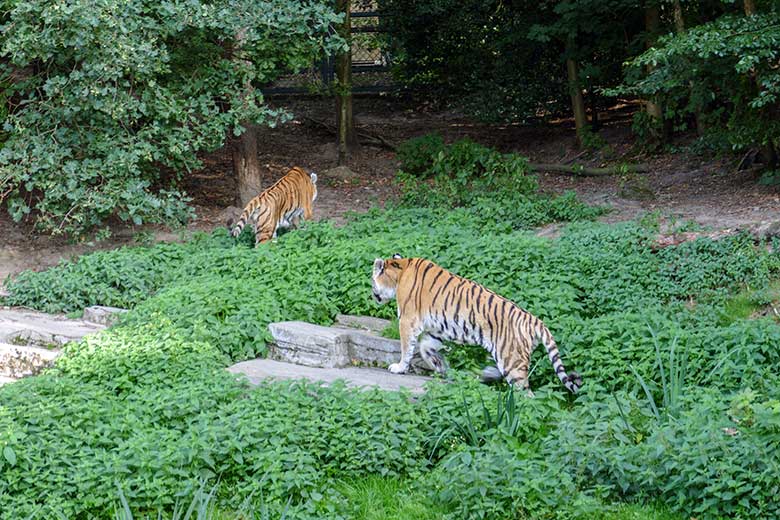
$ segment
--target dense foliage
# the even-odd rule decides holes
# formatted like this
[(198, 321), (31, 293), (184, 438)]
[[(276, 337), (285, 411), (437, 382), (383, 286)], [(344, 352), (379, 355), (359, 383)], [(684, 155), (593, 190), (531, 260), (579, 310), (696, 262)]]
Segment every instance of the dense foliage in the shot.
[(778, 61), (780, 11), (776, 2), (726, 2), (715, 0), (680, 2), (609, 0), (518, 2), (479, 2), (382, 0), (388, 15), (385, 21), (393, 39), (397, 79), (434, 99), (463, 109), (483, 119), (521, 121), (570, 112), (570, 93), (583, 92), (593, 128), (598, 129), (597, 112), (622, 95), (650, 101), (660, 108), (658, 115), (644, 110), (637, 112), (635, 126), (640, 146), (658, 146), (661, 135), (669, 137), (673, 131), (695, 129), (704, 138), (699, 149), (730, 150), (763, 147), (764, 163), (772, 167), (777, 161), (780, 113)]
[(664, 104), (666, 118), (685, 122), (698, 113), (704, 127), (700, 131), (708, 133), (711, 142), (740, 149), (758, 145), (777, 145), (780, 141), (780, 73), (777, 66), (780, 55), (780, 12), (773, 11), (753, 16), (727, 15), (693, 28), (682, 34), (662, 38), (657, 45), (632, 61), (628, 70), (628, 86), (624, 91), (655, 99)]
[[(750, 313), (776, 298), (769, 282), (780, 273), (779, 243), (757, 245), (747, 236), (700, 240), (656, 251), (651, 245), (658, 226), (651, 220), (609, 226), (580, 220), (566, 227), (558, 240), (540, 238), (485, 208), (486, 198), (449, 211), (437, 206), (375, 210), (340, 228), (317, 222), (255, 250), (248, 232), (235, 241), (222, 229), (184, 243), (94, 253), (40, 273), (24, 273), (8, 283), (8, 303), (71, 312), (98, 303), (133, 308), (118, 327), (69, 347), (53, 369), (37, 377), (0, 388), (0, 518), (108, 516), (116, 506), (119, 489), (133, 511), (153, 514), (193, 495), (203, 479), (216, 486), (214, 501), (228, 516), (249, 502), (259, 511), (296, 518), (343, 518), (357, 515), (351, 484), (367, 476), (409, 482), (422, 509), (453, 518), (676, 518), (651, 507), (656, 499), (689, 518), (750, 518), (780, 515), (776, 489), (780, 424), (779, 363), (780, 326), (769, 318), (752, 318)], [(451, 384), (433, 384), (425, 395), (410, 400), (408, 395), (278, 383), (251, 389), (222, 370), (230, 362), (264, 353), (269, 321), (296, 318), (326, 324), (339, 312), (392, 317), (393, 306), (376, 307), (369, 294), (372, 258), (393, 252), (428, 257), (505, 295), (544, 319), (558, 340), (566, 367), (581, 371), (586, 384), (576, 399), (565, 394), (542, 353), (535, 352), (531, 383), (538, 397), (531, 400), (479, 385), (472, 370), (484, 363), (484, 352), (460, 348), (447, 353), (455, 368)], [(522, 189), (528, 213), (559, 204), (581, 220), (576, 199), (546, 199)], [(728, 314), (736, 297), (750, 303), (747, 313)], [(627, 501), (645, 503), (638, 512), (609, 505)], [(471, 177), (479, 176), (481, 162), (472, 163)]]
[(602, 213), (604, 209), (587, 206), (577, 201), (572, 191), (556, 198), (539, 195), (537, 179), (529, 174), (526, 158), (514, 153), (504, 154), (466, 139), (446, 146), (437, 134), (429, 134), (406, 142), (399, 150), (400, 170), (397, 175), (397, 183), (401, 189), (400, 206), (411, 208), (420, 206), (440, 210), (444, 208), (465, 208), (468, 212), (480, 215), (480, 219), (492, 230), (503, 229), (508, 231), (519, 228), (531, 227), (554, 221), (571, 221), (592, 218)]
[(487, 120), (504, 120), (525, 119), (541, 110), (560, 108), (566, 94), (565, 75), (560, 74), (559, 50), (552, 46), (533, 45), (526, 35), (536, 21), (536, 10), (531, 8), (532, 2), (467, 1), (441, 0), (422, 2), (410, 0), (382, 0), (379, 5), (389, 15), (381, 19), (391, 37), (396, 77), (400, 82), (419, 92), (427, 92), (437, 101), (446, 100), (466, 107), (472, 113)]
[(197, 152), (221, 147), (229, 133), (241, 133), (243, 123), (274, 125), (285, 115), (265, 105), (259, 90), (247, 91), (247, 86), (267, 83), (285, 70), (308, 65), (318, 51), (336, 46), (337, 40), (327, 36), (329, 24), (338, 18), (326, 3), (271, 0), (157, 2), (148, 0), (62, 3), (38, 0), (11, 3), (11, 10), (4, 14), (0, 58), (16, 75), (13, 109), (4, 124), (9, 138), (0, 152), (0, 199), (16, 221), (33, 211), (38, 228), (53, 232), (82, 232), (104, 222), (111, 215), (129, 222), (173, 222), (189, 217), (187, 201), (171, 182), (161, 180), (161, 166), (181, 175), (199, 165)]

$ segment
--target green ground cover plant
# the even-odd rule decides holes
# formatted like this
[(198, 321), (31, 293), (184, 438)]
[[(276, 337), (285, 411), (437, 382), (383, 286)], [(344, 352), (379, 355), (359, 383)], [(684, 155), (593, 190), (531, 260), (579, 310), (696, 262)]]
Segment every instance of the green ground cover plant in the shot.
[[(355, 217), (344, 228), (316, 222), (255, 250), (248, 232), (235, 241), (222, 229), (181, 244), (161, 244), (94, 253), (39, 273), (25, 273), (6, 283), (9, 304), (71, 313), (93, 304), (121, 305), (132, 309), (116, 327), (68, 347), (54, 367), (37, 377), (0, 387), (0, 518), (107, 518), (120, 511), (138, 518), (171, 518), (177, 505), (195, 503), (199, 489), (213, 489), (214, 518), (245, 518), (249, 509), (256, 518), (371, 518), (374, 511), (396, 518), (535, 518), (752, 518), (780, 516), (776, 477), (780, 470), (779, 325), (773, 319), (740, 312), (725, 319), (738, 295), (765, 294), (780, 274), (779, 243), (757, 244), (747, 236), (700, 240), (656, 251), (651, 246), (657, 227), (650, 221), (609, 225), (592, 222), (575, 199), (542, 197), (528, 190), (526, 211), (558, 205), (575, 219), (556, 240), (537, 237), (527, 229), (550, 215), (503, 219), (477, 201), (455, 207), (401, 205)], [(271, 383), (252, 388), (223, 369), (231, 362), (265, 354), (268, 322), (294, 318), (329, 325), (338, 312), (392, 318), (394, 306), (376, 307), (369, 294), (372, 259), (397, 253), (428, 257), (503, 294), (545, 320), (557, 339), (565, 365), (582, 373), (585, 384), (578, 396), (569, 396), (556, 380), (540, 348), (534, 355), (531, 379), (536, 399), (507, 394), (506, 385), (482, 386), (474, 374), (484, 361), (479, 350), (453, 349), (446, 355), (454, 368), (445, 384), (433, 384), (423, 396), (296, 383)], [(750, 296), (757, 305), (770, 296)]]

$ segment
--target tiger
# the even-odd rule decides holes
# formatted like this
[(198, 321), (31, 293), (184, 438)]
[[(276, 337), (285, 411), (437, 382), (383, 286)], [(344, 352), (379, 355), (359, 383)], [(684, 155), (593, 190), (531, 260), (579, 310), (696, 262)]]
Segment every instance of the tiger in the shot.
[(446, 364), (439, 351), (444, 340), (465, 344), (476, 344), (486, 349), (496, 363), (496, 367), (486, 367), (483, 373), (483, 382), (505, 379), (513, 387), (526, 391), (532, 397), (528, 378), (531, 353), (540, 340), (544, 345), (549, 359), (557, 376), (567, 390), (575, 394), (582, 385), (582, 378), (574, 371), (566, 373), (553, 337), (542, 321), (514, 303), (477, 283), (449, 272), (432, 261), (421, 258), (403, 258), (399, 253), (388, 259), (375, 258), (372, 276), (372, 290), (375, 301), (381, 305), (396, 298), (401, 342), (401, 357), (399, 362), (388, 366), (391, 373), (403, 373), (408, 370), (416, 348), (420, 350), (421, 357), (435, 371), (441, 374), (446, 373)]
[[(237, 222), (232, 228), (231, 233), (232, 237), (238, 237), (247, 223), (251, 221), (253, 227), (255, 231), (255, 246), (277, 237), (277, 230), (282, 229), (297, 227), (302, 216), (305, 221), (313, 217), (312, 204), (317, 197), (317, 174), (313, 172), (309, 174), (303, 169), (299, 167), (293, 167), (282, 178), (251, 200), (246, 206)], [(228, 221), (228, 228), (231, 228), (232, 221)]]

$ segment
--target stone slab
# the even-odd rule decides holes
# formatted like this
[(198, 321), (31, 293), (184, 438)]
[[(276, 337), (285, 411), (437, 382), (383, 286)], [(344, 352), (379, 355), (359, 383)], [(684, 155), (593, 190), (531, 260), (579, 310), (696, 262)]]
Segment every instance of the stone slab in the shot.
[(72, 320), (60, 315), (52, 315), (29, 310), (10, 308), (1, 308), (0, 313), (0, 342), (14, 344), (20, 344), (43, 347), (59, 347), (70, 341), (78, 340), (87, 335), (99, 332), (106, 326), (81, 320)]
[(391, 323), (389, 320), (366, 316), (360, 316), (340, 314), (336, 316), (336, 326), (355, 329), (363, 330), (377, 334), (381, 334)]
[(95, 305), (85, 308), (83, 314), (82, 319), (88, 322), (106, 326), (111, 326), (120, 318), (123, 313), (129, 312), (125, 309), (116, 307)]
[(321, 326), (299, 321), (290, 321), (269, 324), (269, 329), (274, 339), (274, 344), (270, 346), (270, 357), (276, 360), (307, 366), (329, 368), (344, 367), (350, 364), (349, 352), (350, 338), (350, 331)]
[(16, 381), (16, 378), (8, 377), (4, 376), (0, 376), (0, 386), (2, 386), (5, 384), (11, 383)]
[(345, 368), (321, 368), (304, 366), (267, 359), (257, 359), (238, 363), (226, 369), (235, 374), (244, 374), (251, 384), (258, 384), (266, 379), (279, 380), (290, 380), (305, 379), (311, 381), (324, 383), (328, 385), (338, 380), (343, 380), (348, 387), (361, 389), (374, 388), (390, 391), (397, 391), (403, 388), (407, 388), (413, 393), (424, 393), (424, 385), (432, 378), (418, 375), (394, 374), (384, 369), (351, 367)]
[(0, 343), (0, 376), (14, 378), (18, 378), (37, 374), (43, 369), (51, 365), (54, 360), (59, 356), (60, 351), (55, 349), (48, 349), (30, 346), (13, 345), (4, 343)]
[[(385, 368), (391, 364), (399, 361), (401, 349), (400, 341), (386, 338), (362, 330), (340, 327), (326, 327), (299, 321), (270, 323), (269, 330), (275, 340), (269, 349), (271, 359), (313, 367), (330, 368), (343, 368), (358, 365)], [(413, 372), (425, 372), (429, 369), (416, 352), (411, 364)]]

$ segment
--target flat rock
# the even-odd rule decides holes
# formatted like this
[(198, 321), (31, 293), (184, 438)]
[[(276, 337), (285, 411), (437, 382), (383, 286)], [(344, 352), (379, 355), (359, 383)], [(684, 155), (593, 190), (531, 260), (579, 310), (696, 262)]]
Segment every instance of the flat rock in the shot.
[[(342, 327), (326, 327), (299, 321), (270, 323), (269, 329), (275, 341), (270, 347), (270, 359), (313, 367), (328, 368), (341, 368), (359, 365), (385, 368), (392, 363), (399, 362), (401, 349), (400, 341), (382, 337), (366, 331)], [(416, 352), (411, 364), (414, 372), (424, 371), (428, 368)]]
[(52, 315), (28, 310), (0, 308), (0, 342), (16, 345), (27, 345), (41, 347), (61, 347), (66, 343), (103, 330), (106, 326), (81, 320), (72, 320), (60, 315)]
[(0, 386), (2, 386), (6, 384), (11, 383), (16, 381), (16, 378), (8, 377), (4, 376), (0, 376)]
[(115, 323), (124, 313), (128, 312), (127, 309), (117, 308), (119, 307), (101, 306), (97, 305), (85, 308), (83, 314), (82, 319), (88, 322), (106, 326), (109, 326)]
[(305, 366), (268, 359), (257, 359), (238, 363), (226, 369), (235, 374), (244, 374), (251, 384), (258, 384), (266, 379), (279, 380), (289, 380), (304, 379), (328, 385), (338, 380), (343, 380), (348, 387), (361, 389), (374, 388), (391, 391), (397, 391), (403, 388), (409, 389), (413, 393), (424, 393), (424, 385), (432, 378), (418, 375), (394, 374), (384, 369), (354, 367), (342, 368), (324, 368)]
[(60, 350), (28, 346), (14, 345), (4, 343), (0, 343), (0, 376), (11, 378), (18, 378), (37, 374), (45, 368), (51, 365), (54, 359), (60, 355)]
[(366, 316), (360, 316), (340, 314), (336, 316), (336, 325), (341, 327), (364, 330), (376, 334), (381, 334), (391, 324), (390, 320)]

